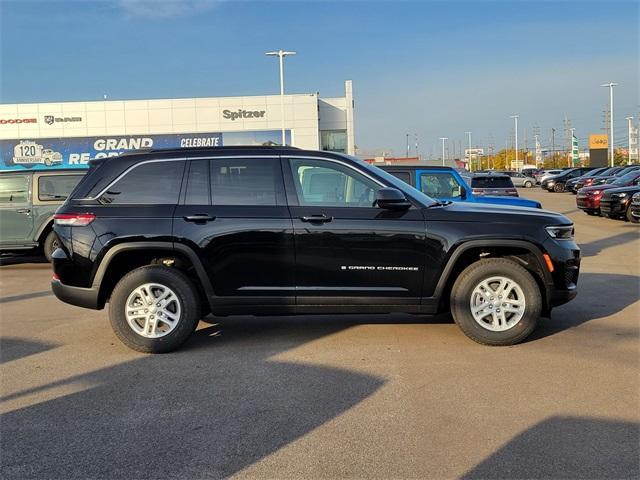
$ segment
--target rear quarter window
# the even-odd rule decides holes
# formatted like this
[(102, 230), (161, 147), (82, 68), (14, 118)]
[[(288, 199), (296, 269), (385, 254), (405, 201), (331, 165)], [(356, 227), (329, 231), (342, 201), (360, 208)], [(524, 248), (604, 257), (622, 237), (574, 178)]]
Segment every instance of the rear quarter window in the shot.
[(186, 161), (154, 161), (137, 165), (107, 189), (100, 199), (101, 203), (114, 204), (137, 205), (169, 205), (178, 203), (185, 162)]
[(66, 199), (80, 181), (83, 175), (47, 175), (38, 177), (38, 199), (41, 201), (62, 201)]
[(510, 177), (475, 177), (471, 179), (471, 188), (514, 188), (513, 182)]

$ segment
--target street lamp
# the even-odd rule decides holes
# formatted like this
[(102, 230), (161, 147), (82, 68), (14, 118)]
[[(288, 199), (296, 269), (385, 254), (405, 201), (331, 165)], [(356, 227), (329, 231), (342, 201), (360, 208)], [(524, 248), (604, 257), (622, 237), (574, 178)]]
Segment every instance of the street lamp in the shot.
[(448, 137), (440, 137), (440, 139), (442, 142), (442, 166), (445, 166), (445, 141), (449, 140), (448, 139)]
[(632, 138), (633, 126), (632, 124), (633, 116), (629, 116), (625, 118), (628, 122), (628, 160), (626, 164), (631, 165), (632, 161), (631, 160)]
[(517, 114), (515, 115), (510, 116), (510, 118), (513, 118), (515, 123), (515, 157), (516, 169), (521, 170), (519, 169), (518, 150), (518, 120), (519, 116)]
[(472, 166), (471, 145), (471, 138), (472, 132), (469, 131), (464, 133), (468, 135), (468, 146), (469, 166), (469, 170), (471, 171), (473, 170)]
[(279, 57), (280, 88), (281, 106), (281, 122), (282, 144), (284, 146), (286, 145), (285, 126), (285, 119), (284, 96), (284, 65), (283, 61), (285, 56), (294, 55), (296, 54), (296, 52), (279, 50), (278, 51), (266, 52), (265, 55), (270, 56), (275, 56)]
[(610, 95), (609, 103), (610, 121), (609, 149), (609, 157), (610, 167), (614, 167), (614, 123), (613, 100), (613, 87), (618, 85), (617, 83), (609, 82), (610, 83), (600, 85), (603, 87), (608, 87)]

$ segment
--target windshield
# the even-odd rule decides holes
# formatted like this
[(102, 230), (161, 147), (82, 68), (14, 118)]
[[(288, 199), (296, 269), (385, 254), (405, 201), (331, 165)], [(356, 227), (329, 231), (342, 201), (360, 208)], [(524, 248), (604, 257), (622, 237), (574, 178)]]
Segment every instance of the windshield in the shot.
[(513, 183), (509, 177), (494, 176), (490, 177), (473, 177), (471, 180), (471, 188), (513, 188)]
[(439, 202), (385, 171), (375, 166), (369, 164), (356, 157), (340, 153), (339, 155), (357, 162), (362, 167), (380, 177), (384, 179), (386, 183), (408, 194), (422, 203), (426, 206), (438, 204)]
[(640, 174), (636, 171), (635, 171), (628, 173), (618, 178), (614, 181), (611, 183), (614, 185), (625, 185), (631, 182), (637, 178)]

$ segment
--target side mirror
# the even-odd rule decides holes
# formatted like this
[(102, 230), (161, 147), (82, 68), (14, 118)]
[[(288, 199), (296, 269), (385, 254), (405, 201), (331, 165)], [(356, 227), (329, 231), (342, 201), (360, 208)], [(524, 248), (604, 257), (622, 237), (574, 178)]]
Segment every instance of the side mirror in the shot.
[(382, 188), (377, 191), (373, 205), (383, 209), (396, 210), (405, 210), (411, 207), (411, 203), (406, 198), (403, 192), (394, 188)]
[(467, 191), (466, 190), (463, 186), (459, 186), (460, 196), (460, 197), (462, 200), (466, 199), (467, 195)]

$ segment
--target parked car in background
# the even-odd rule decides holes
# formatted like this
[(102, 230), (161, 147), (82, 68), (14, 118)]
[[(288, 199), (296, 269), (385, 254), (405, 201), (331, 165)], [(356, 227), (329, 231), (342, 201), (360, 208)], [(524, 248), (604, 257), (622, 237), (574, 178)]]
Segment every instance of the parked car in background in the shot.
[(577, 191), (576, 185), (580, 182), (585, 182), (585, 185), (588, 185), (597, 175), (609, 169), (606, 167), (599, 167), (592, 170), (579, 177), (574, 178), (567, 181), (565, 185), (565, 190), (575, 194)]
[(496, 173), (504, 174), (510, 177), (515, 187), (519, 187), (530, 188), (536, 185), (536, 181), (534, 177), (519, 172), (513, 171), (497, 171)]
[(622, 187), (632, 186), (640, 184), (640, 170), (634, 170), (621, 177), (617, 178), (611, 184), (595, 185), (585, 187), (579, 190), (576, 199), (577, 207), (586, 213), (592, 215), (600, 214), (600, 203), (603, 193), (607, 190)]
[(542, 170), (535, 176), (537, 183), (537, 184), (541, 184), (541, 182), (550, 176), (555, 175), (562, 173), (562, 169), (551, 169), (549, 170)]
[(482, 196), (506, 196), (519, 197), (518, 193), (511, 179), (508, 175), (491, 173), (493, 174), (480, 174), (474, 175), (471, 179), (471, 187), (473, 195)]
[(628, 217), (630, 221), (636, 223), (640, 223), (640, 192), (634, 194), (632, 198), (630, 207), (631, 217)]
[(473, 182), (474, 175), (459, 172), (450, 167), (442, 167), (419, 165), (387, 165), (379, 167), (433, 198), (444, 201), (462, 201), (489, 204), (508, 205), (536, 208), (541, 208), (541, 204), (534, 200), (501, 196), (497, 197), (474, 194), (469, 184)]
[(534, 168), (522, 168), (521, 173), (526, 176), (529, 177), (533, 177), (531, 178), (537, 179), (537, 175), (542, 171), (542, 169)]
[(582, 176), (576, 178), (567, 182), (566, 189), (571, 189), (575, 193), (582, 188), (586, 186), (590, 186), (602, 179), (606, 177), (608, 178), (611, 177), (624, 168), (622, 167), (600, 167), (604, 169), (594, 175), (589, 175), (593, 172), (589, 172)]
[(58, 245), (56, 237), (52, 229), (54, 212), (64, 201), (82, 177), (85, 171), (75, 170), (0, 172), (0, 251), (15, 251), (39, 248), (50, 262), (52, 253)]
[(596, 167), (577, 167), (564, 170), (559, 174), (546, 177), (541, 183), (541, 188), (542, 188), (550, 192), (554, 192), (559, 193), (564, 191), (566, 182), (574, 178), (581, 176), (595, 168)]
[(635, 218), (633, 217), (630, 209), (631, 199), (635, 193), (640, 192), (640, 185), (630, 185), (632, 186), (621, 187), (604, 190), (600, 202), (600, 211), (602, 216), (613, 218), (623, 218), (633, 222), (635, 222)]
[(640, 170), (640, 165), (629, 165), (627, 166), (619, 167), (619, 170), (612, 174), (606, 176), (602, 176), (595, 179), (592, 183), (592, 185), (596, 185), (611, 184), (619, 178), (633, 171)]

